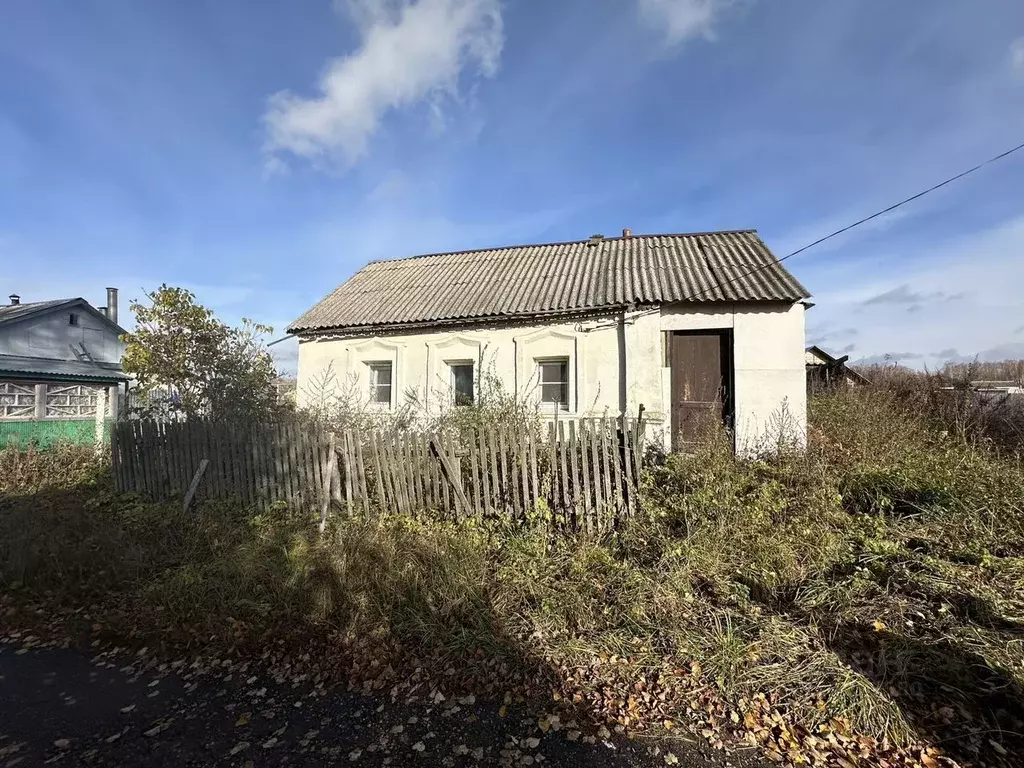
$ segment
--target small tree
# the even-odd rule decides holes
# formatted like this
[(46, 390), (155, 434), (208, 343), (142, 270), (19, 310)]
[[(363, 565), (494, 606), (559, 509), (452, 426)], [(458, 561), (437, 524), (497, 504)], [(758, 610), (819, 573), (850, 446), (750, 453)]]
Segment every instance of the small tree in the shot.
[(123, 369), (136, 377), (140, 392), (147, 397), (163, 390), (167, 395), (165, 406), (191, 417), (206, 416), (219, 420), (255, 420), (273, 413), (278, 406), (276, 383), (277, 374), (272, 358), (260, 337), (274, 330), (245, 318), (241, 327), (231, 327), (216, 318), (213, 312), (198, 303), (190, 291), (165, 284), (152, 293), (147, 293), (148, 305), (133, 300), (130, 307), (136, 316), (137, 328), (122, 338), (127, 345), (122, 361)]

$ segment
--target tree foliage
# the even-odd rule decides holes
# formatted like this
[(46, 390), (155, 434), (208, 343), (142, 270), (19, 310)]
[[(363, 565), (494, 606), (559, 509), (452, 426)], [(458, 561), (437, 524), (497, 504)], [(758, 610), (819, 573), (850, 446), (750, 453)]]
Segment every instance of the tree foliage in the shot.
[(198, 303), (189, 290), (164, 284), (146, 296), (148, 303), (133, 301), (130, 306), (136, 317), (137, 329), (123, 337), (127, 345), (122, 362), (125, 372), (135, 375), (141, 393), (152, 407), (168, 408), (192, 417), (204, 416), (219, 420), (254, 420), (271, 414), (278, 405), (276, 386), (277, 371), (261, 337), (274, 329), (246, 318), (240, 327), (232, 327), (218, 319), (212, 311)]

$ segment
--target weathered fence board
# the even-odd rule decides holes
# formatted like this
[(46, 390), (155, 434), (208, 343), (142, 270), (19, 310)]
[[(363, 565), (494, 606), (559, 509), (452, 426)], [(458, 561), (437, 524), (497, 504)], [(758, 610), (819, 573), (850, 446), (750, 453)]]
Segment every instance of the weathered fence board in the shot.
[(407, 431), (331, 432), (321, 425), (295, 422), (234, 425), (205, 421), (173, 422), (126, 421), (115, 424), (111, 441), (112, 465), (118, 490), (144, 493), (156, 499), (183, 498), (205, 460), (206, 468), (194, 493), (198, 499), (233, 498), (246, 505), (265, 507), (275, 503), (318, 510), (329, 509), (332, 498), (350, 512), (391, 511), (412, 515), (431, 511), (465, 516), (525, 519), (545, 507), (559, 526), (591, 533), (607, 530), (638, 511), (637, 491), (642, 463), (642, 414), (640, 419), (624, 418), (557, 420), (549, 424), (546, 439), (537, 430), (488, 425), (464, 437), (433, 435)]

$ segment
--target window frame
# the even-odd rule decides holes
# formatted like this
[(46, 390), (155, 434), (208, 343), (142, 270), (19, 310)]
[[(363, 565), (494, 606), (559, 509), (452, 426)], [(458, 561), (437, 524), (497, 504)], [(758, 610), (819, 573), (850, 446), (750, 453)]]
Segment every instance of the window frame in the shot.
[[(477, 388), (476, 366), (474, 360), (451, 360), (445, 362), (448, 367), (449, 373), (449, 383), (451, 391), (451, 401), (454, 406), (459, 407), (472, 406), (476, 404)], [(470, 369), (470, 392), (468, 396), (468, 402), (464, 401), (460, 403), (460, 394), (457, 388), (456, 368), (468, 368)]]
[[(374, 407), (391, 409), (394, 401), (395, 371), (395, 363), (390, 360), (375, 360), (366, 362), (368, 372), (370, 404)], [(388, 384), (382, 384), (377, 381), (378, 372), (388, 370), (389, 380)], [(382, 387), (387, 387), (387, 400), (379, 399), (380, 391)]]
[[(542, 406), (555, 410), (568, 412), (572, 410), (572, 385), (571, 360), (569, 356), (554, 356), (535, 359), (539, 393), (539, 401)], [(565, 397), (564, 401), (549, 400), (545, 399), (544, 385), (550, 386), (557, 385), (562, 385)], [(545, 366), (557, 365), (561, 365), (565, 375), (560, 381), (545, 381), (544, 376)]]
[(68, 325), (72, 327), (78, 327), (80, 326), (78, 313), (74, 312), (69, 312), (68, 321)]

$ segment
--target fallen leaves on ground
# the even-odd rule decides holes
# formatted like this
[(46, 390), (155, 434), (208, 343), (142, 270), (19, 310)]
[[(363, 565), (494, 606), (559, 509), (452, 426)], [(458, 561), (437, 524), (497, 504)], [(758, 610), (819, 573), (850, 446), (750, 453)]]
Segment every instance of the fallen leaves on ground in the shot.
[[(138, 669), (213, 675), (227, 681), (237, 674), (255, 682), (252, 672), (261, 668), (277, 682), (309, 683), (313, 696), (324, 696), (332, 685), (343, 684), (351, 691), (389, 695), (393, 702), (424, 702), (453, 714), (482, 696), (500, 699), (499, 716), (508, 718), (516, 705), (553, 701), (557, 709), (533, 722), (540, 735), (562, 732), (559, 738), (587, 743), (608, 742), (614, 732), (629, 735), (653, 729), (665, 734), (682, 730), (722, 751), (756, 744), (771, 761), (786, 765), (845, 766), (877, 765), (886, 768), (933, 768), (957, 765), (945, 757), (941, 745), (913, 744), (900, 748), (852, 733), (845, 722), (831, 721), (810, 728), (790, 720), (770, 694), (760, 694), (740, 702), (724, 702), (698, 660), (673, 660), (662, 669), (637, 676), (627, 657), (595, 658), (591, 664), (532, 673), (487, 658), (479, 649), (457, 667), (446, 660), (421, 658), (382, 638), (351, 637), (336, 633), (321, 637), (292, 632), (248, 637), (248, 628), (239, 626), (234, 644), (225, 647), (217, 638), (200, 637), (164, 643), (159, 655), (144, 644), (134, 651)], [(100, 606), (73, 609), (40, 603), (18, 604), (9, 595), (0, 597), (0, 642), (19, 645), (20, 649), (70, 647), (80, 642), (84, 632), (98, 658), (116, 658), (142, 642), (144, 633), (113, 633), (112, 628), (125, 625)], [(1012, 766), (1015, 759), (992, 734), (973, 735), (968, 731), (963, 737), (977, 742), (978, 766)], [(533, 735), (505, 751), (516, 764), (533, 764), (540, 738)], [(942, 701), (934, 703), (936, 722), (947, 722), (958, 714)], [(153, 737), (169, 727), (168, 719), (153, 722), (143, 733)], [(249, 691), (252, 702), (263, 700), (268, 690), (262, 686)], [(235, 726), (247, 727), (252, 711), (239, 712)], [(242, 740), (230, 750), (230, 756), (251, 748), (251, 742)], [(422, 740), (406, 747), (423, 754), (428, 746)], [(261, 743), (265, 750), (273, 749), (279, 740), (274, 736)], [(581, 715), (591, 718), (590, 728), (576, 725)], [(664, 763), (675, 764), (679, 758), (666, 750)], [(62, 738), (54, 747), (67, 750), (71, 743)], [(349, 752), (348, 760), (359, 760), (363, 751)], [(477, 761), (484, 757), (481, 749), (469, 753)], [(402, 725), (391, 728), (392, 737), (402, 734)]]

